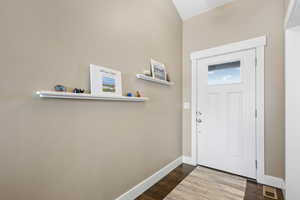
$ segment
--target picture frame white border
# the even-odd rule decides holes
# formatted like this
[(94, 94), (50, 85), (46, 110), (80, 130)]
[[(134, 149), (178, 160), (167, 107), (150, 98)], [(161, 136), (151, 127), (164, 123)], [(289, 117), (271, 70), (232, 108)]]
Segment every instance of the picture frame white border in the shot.
[[(164, 64), (153, 59), (152, 58), (150, 62), (151, 70), (151, 74), (153, 79), (155, 79), (163, 81), (167, 81), (167, 72), (166, 68)], [(164, 69), (165, 73), (165, 75), (164, 80), (160, 79), (155, 77), (154, 70), (154, 65), (160, 65), (160, 67)]]
[[(91, 95), (96, 96), (122, 96), (122, 76), (121, 72), (113, 69), (97, 65), (93, 64), (90, 64), (90, 85)], [(116, 86), (116, 91), (115, 93), (109, 92), (102, 92), (97, 89), (99, 89), (96, 84), (97, 84), (97, 79), (99, 78), (97, 73), (102, 73), (97, 70), (102, 69), (104, 70), (109, 71), (110, 71), (116, 74), (115, 76), (116, 78), (116, 83), (115, 88)]]

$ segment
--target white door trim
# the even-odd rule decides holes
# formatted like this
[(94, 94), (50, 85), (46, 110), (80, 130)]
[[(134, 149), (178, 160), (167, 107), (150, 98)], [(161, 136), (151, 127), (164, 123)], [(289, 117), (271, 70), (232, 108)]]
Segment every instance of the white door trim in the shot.
[(244, 41), (229, 44), (201, 51), (195, 52), (191, 54), (192, 70), (192, 77), (191, 106), (191, 125), (192, 129), (191, 144), (191, 158), (190, 163), (197, 166), (197, 141), (196, 118), (196, 113), (197, 91), (196, 80), (197, 76), (196, 69), (198, 64), (198, 60), (205, 58), (226, 54), (232, 53), (249, 49), (256, 49), (256, 57), (257, 61), (256, 66), (256, 107), (257, 111), (256, 126), (256, 145), (257, 153), (256, 151), (257, 165), (257, 181), (260, 183), (264, 183), (265, 172), (264, 145), (264, 51), (266, 44), (266, 36), (260, 37)]
[(190, 60), (195, 60), (211, 57), (219, 55), (231, 53), (244, 50), (250, 49), (254, 49), (260, 47), (262, 47), (266, 45), (266, 36), (263, 36), (243, 41), (239, 42), (232, 43), (216, 47), (191, 53), (190, 58), (192, 59)]

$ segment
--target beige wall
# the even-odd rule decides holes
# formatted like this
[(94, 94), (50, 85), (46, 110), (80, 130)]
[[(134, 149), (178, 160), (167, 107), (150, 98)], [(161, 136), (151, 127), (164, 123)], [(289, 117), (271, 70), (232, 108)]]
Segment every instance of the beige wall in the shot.
[[(265, 157), (266, 173), (273, 176), (284, 177), (284, 85), (283, 78), (284, 74), (283, 67), (283, 30), (284, 0), (275, 0), (238, 0), (231, 3), (192, 18), (184, 22), (183, 29), (183, 102), (190, 102), (191, 74), (191, 68), (189, 60), (190, 53), (201, 50), (233, 42), (236, 42), (264, 35), (267, 35), (268, 40), (268, 44), (266, 48), (265, 73)], [(183, 110), (183, 154), (189, 156), (191, 149), (190, 110)]]
[[(171, 0), (129, 0), (29, 0), (25, 1), (11, 0), (1, 0), (0, 5), (0, 23), (1, 27), (0, 42), (0, 108), (1, 112), (0, 157), (1, 161), (0, 180), (0, 199), (13, 200), (107, 200), (114, 199), (170, 162), (182, 155), (181, 110), (182, 100), (182, 23)], [(123, 92), (139, 90), (151, 99), (145, 103), (138, 103), (62, 100), (41, 100), (33, 95), (36, 90), (50, 89), (56, 84), (88, 88), (88, 68), (90, 63), (106, 66), (123, 71)], [(135, 79), (135, 75), (148, 68), (148, 64), (151, 57), (166, 63), (172, 79), (176, 84), (170, 88)]]

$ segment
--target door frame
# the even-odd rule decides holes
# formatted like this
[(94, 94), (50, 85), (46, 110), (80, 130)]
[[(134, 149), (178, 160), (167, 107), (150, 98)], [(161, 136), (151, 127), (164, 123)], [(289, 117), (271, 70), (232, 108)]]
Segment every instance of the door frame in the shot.
[(196, 113), (197, 91), (197, 76), (196, 69), (198, 65), (198, 60), (211, 57), (232, 53), (251, 49), (255, 49), (256, 53), (256, 84), (255, 88), (256, 110), (255, 130), (256, 138), (256, 149), (257, 181), (260, 183), (264, 183), (265, 174), (265, 170), (264, 137), (264, 68), (265, 58), (264, 58), (266, 42), (267, 39), (266, 36), (262, 36), (252, 39), (243, 41), (220, 46), (204, 50), (191, 53), (190, 57), (192, 65), (191, 94), (191, 130), (192, 134), (191, 139), (191, 153), (190, 164), (194, 165), (198, 165), (197, 156), (197, 141), (196, 118)]

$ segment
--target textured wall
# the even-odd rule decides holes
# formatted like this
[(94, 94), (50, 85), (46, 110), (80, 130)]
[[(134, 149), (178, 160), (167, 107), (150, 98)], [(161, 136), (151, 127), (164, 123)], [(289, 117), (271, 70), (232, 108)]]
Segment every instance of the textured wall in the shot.
[[(128, 0), (29, 0), (25, 1), (9, 0), (1, 0), (0, 5), (0, 23), (1, 27), (0, 42), (0, 108), (1, 112), (0, 157), (1, 161), (0, 180), (0, 199), (11, 200), (107, 200), (114, 199), (170, 162), (182, 155), (182, 111), (181, 107), (182, 103), (182, 23), (171, 0)], [(106, 66), (123, 72), (123, 92), (139, 90), (151, 99), (145, 103), (112, 102), (69, 100), (42, 100), (34, 96), (35, 90), (50, 89), (56, 84), (87, 88), (89, 84), (89, 75), (88, 68), (90, 63)], [(171, 87), (165, 87), (136, 79), (135, 75), (148, 68), (151, 57), (166, 63), (172, 79), (176, 84)]]
[[(268, 44), (266, 48), (265, 69), (265, 161), (266, 173), (273, 176), (284, 177), (284, 93), (283, 36), (284, 0), (238, 0), (226, 5), (194, 17), (184, 22), (183, 29), (183, 102), (190, 102), (191, 80), (191, 66), (189, 57), (192, 52), (231, 43), (266, 35)], [(183, 110), (183, 149), (184, 155), (190, 156), (191, 147), (190, 110)]]

